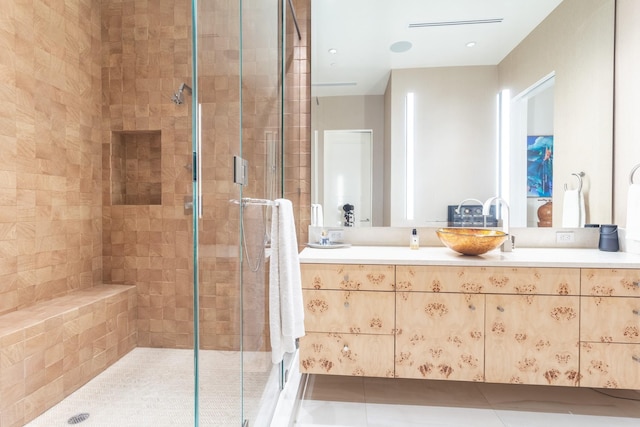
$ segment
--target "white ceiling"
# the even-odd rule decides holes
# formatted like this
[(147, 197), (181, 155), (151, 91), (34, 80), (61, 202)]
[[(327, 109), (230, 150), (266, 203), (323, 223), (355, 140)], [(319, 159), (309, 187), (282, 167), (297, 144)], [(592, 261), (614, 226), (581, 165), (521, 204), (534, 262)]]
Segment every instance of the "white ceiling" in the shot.
[[(390, 69), (451, 66), (486, 65), (496, 65), (535, 28), (563, 0), (312, 0), (312, 96), (367, 95), (384, 94)], [(456, 25), (416, 28), (409, 28), (410, 23), (441, 22), (499, 19), (504, 19), (499, 23)], [(409, 41), (413, 47), (405, 53), (392, 53), (389, 46), (398, 41)], [(471, 48), (465, 45), (472, 41), (477, 44)], [(338, 50), (336, 54), (328, 53), (331, 48)]]

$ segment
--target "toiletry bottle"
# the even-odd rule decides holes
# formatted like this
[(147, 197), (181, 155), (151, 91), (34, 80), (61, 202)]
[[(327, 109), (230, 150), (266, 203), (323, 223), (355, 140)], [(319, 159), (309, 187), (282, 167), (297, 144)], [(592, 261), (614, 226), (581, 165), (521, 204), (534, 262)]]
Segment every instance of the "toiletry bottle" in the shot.
[(419, 249), (419, 237), (417, 233), (417, 230), (414, 228), (410, 237), (410, 249)]

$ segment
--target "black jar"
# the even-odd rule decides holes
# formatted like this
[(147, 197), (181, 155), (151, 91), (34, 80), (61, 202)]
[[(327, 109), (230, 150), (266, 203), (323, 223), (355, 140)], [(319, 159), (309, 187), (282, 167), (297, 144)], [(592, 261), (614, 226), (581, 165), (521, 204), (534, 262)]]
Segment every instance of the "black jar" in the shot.
[(616, 252), (619, 250), (618, 229), (617, 225), (610, 224), (608, 225), (604, 224), (600, 226), (599, 248), (601, 251)]

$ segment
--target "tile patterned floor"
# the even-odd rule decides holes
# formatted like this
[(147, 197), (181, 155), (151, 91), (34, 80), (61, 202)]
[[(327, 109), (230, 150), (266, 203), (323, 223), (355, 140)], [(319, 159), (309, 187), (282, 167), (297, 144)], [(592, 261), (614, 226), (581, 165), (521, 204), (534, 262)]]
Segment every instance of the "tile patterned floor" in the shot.
[(295, 427), (324, 427), (328, 426), (369, 427), (576, 427), (640, 427), (640, 391), (602, 390), (623, 399), (607, 396), (591, 389), (435, 381), (329, 376), (309, 376), (306, 383), (302, 385), (304, 393), (296, 415)]
[[(146, 427), (186, 427), (194, 425), (194, 409), (193, 350), (136, 348), (80, 389), (27, 425), (31, 427), (45, 427), (68, 426), (69, 417), (82, 413), (90, 413), (89, 419), (76, 425), (84, 427)], [(240, 365), (240, 356), (238, 352), (213, 351), (200, 351), (200, 427), (241, 426)], [(244, 391), (245, 415), (252, 427), (256, 425), (255, 420), (262, 416), (259, 412), (263, 406), (274, 407), (278, 394), (277, 370), (272, 368), (270, 353), (247, 353), (245, 357)]]

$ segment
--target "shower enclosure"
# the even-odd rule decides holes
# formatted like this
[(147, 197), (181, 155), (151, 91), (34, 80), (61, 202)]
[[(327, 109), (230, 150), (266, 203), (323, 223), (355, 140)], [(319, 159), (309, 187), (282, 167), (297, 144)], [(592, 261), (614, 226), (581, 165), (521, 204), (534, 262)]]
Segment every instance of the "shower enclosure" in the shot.
[[(284, 27), (286, 6), (281, 0), (192, 0), (193, 78), (191, 88), (193, 191), (194, 311), (195, 425), (231, 425), (244, 426), (269, 425), (283, 380), (282, 367), (271, 363), (268, 316), (268, 255), (271, 210), (268, 201), (283, 197), (283, 113)], [(223, 378), (208, 380), (210, 371), (216, 368), (208, 358), (211, 352), (220, 354), (221, 349), (225, 355)], [(178, 101), (187, 99), (182, 86), (174, 97)], [(247, 202), (258, 198), (262, 202)]]

